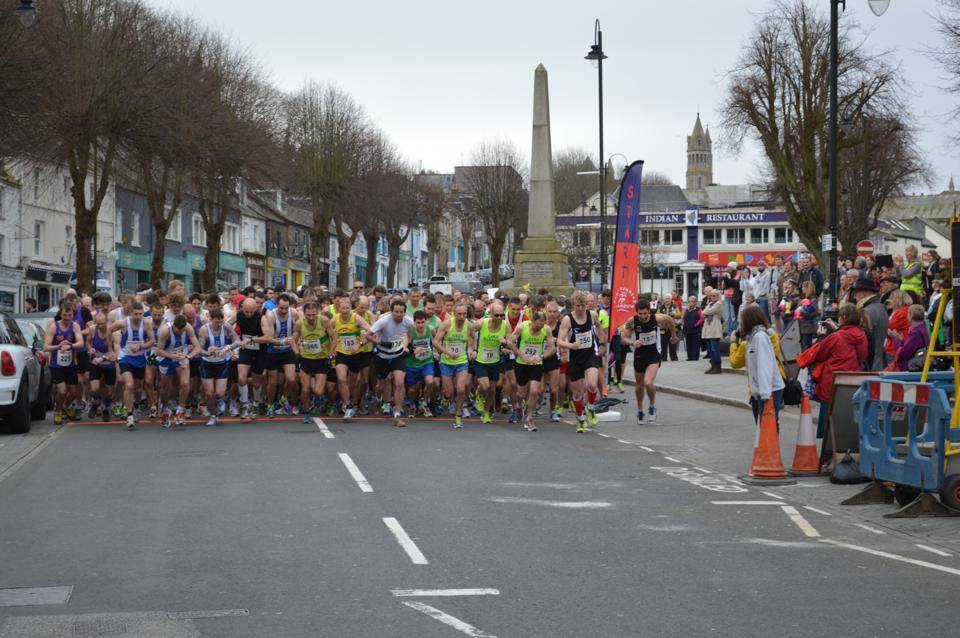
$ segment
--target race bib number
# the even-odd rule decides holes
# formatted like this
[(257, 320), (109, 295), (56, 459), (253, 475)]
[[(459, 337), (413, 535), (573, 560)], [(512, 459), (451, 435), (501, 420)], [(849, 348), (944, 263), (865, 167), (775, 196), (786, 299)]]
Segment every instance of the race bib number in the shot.
[(578, 346), (578, 349), (587, 349), (593, 346), (593, 336), (592, 332), (576, 333), (576, 342)]
[(449, 350), (451, 358), (455, 358), (460, 357), (463, 353), (463, 343), (459, 342), (454, 342), (447, 344), (447, 350)]
[(254, 341), (253, 342), (254, 336), (252, 335), (243, 335), (242, 340), (244, 344), (244, 348), (247, 350), (256, 351), (260, 350), (260, 344)]
[(537, 357), (541, 355), (540, 345), (535, 345), (529, 344), (525, 345), (522, 351), (523, 354), (529, 357)]
[(69, 367), (73, 365), (73, 351), (69, 349), (67, 350), (59, 350), (57, 353), (57, 365), (60, 367)]
[(432, 358), (432, 350), (428, 347), (420, 347), (415, 349), (415, 359), (419, 361), (423, 361)]
[(187, 350), (186, 346), (180, 346), (176, 347), (167, 349), (167, 351), (171, 356), (184, 355), (186, 354)]
[(386, 347), (388, 348), (387, 352), (395, 353), (401, 350), (403, 343), (403, 339), (401, 338), (387, 342)]
[(492, 361), (498, 358), (500, 353), (499, 348), (481, 348), (481, 359), (485, 361)]
[(357, 337), (354, 335), (340, 335), (339, 339), (342, 349), (347, 350), (352, 350), (356, 348), (357, 344)]
[(652, 331), (650, 332), (642, 333), (638, 336), (637, 341), (637, 345), (642, 346), (653, 346), (657, 343), (659, 336), (657, 331)]
[(309, 354), (320, 354), (322, 350), (322, 345), (320, 339), (306, 339), (302, 341), (302, 352)]

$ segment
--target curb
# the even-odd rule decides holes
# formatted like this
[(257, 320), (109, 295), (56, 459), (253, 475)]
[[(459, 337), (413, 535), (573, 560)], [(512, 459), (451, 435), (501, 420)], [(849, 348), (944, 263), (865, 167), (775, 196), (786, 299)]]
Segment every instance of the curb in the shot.
[[(751, 406), (745, 401), (733, 399), (729, 398), (681, 388), (659, 384), (655, 384), (655, 387), (658, 392), (675, 395), (700, 401), (724, 405), (748, 410), (752, 410)], [(635, 379), (624, 378), (623, 381), (626, 385), (636, 386)]]

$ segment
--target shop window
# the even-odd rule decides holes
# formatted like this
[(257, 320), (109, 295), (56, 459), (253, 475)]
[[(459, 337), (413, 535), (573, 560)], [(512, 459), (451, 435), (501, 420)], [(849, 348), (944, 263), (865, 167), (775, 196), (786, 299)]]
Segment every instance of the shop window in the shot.
[(722, 229), (710, 228), (705, 228), (703, 231), (703, 245), (717, 245), (722, 244)]
[(223, 233), (221, 239), (221, 247), (223, 251), (238, 254), (240, 253), (240, 229), (236, 224), (230, 223), (225, 223)]

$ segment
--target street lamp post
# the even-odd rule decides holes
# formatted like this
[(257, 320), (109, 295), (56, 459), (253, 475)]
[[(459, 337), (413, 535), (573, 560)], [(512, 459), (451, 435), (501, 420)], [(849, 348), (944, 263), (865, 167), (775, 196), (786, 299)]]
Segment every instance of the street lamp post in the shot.
[(17, 16), (22, 26), (29, 29), (35, 22), (39, 12), (33, 1), (35, 0), (20, 0), (20, 4), (14, 12)]
[[(830, 57), (829, 129), (828, 146), (829, 160), (828, 229), (830, 240), (829, 284), (830, 288), (829, 293), (830, 309), (838, 299), (837, 231), (838, 205), (838, 62), (839, 55), (838, 48), (839, 13), (840, 5), (846, 8), (846, 0), (830, 0), (831, 8)], [(890, 0), (868, 0), (869, 7), (876, 16), (881, 16), (889, 8)]]
[(603, 105), (603, 92), (602, 63), (607, 57), (603, 51), (602, 44), (602, 34), (599, 19), (595, 19), (595, 35), (594, 42), (585, 58), (598, 69), (599, 122), (599, 159), (600, 205), (600, 282), (601, 290), (605, 288), (606, 280), (606, 250), (605, 233), (606, 225), (605, 221), (606, 211), (606, 167), (604, 163)]

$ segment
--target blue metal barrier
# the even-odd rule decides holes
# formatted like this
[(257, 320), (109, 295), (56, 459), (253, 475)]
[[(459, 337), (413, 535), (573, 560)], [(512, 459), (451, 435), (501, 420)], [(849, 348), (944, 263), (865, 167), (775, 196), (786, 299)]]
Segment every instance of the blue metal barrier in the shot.
[[(860, 431), (860, 472), (873, 479), (911, 486), (924, 491), (938, 491), (943, 483), (945, 463), (946, 438), (950, 430), (951, 408), (946, 391), (939, 378), (933, 383), (922, 383), (898, 379), (898, 375), (887, 375), (883, 377), (865, 380), (854, 396), (854, 416)], [(894, 436), (894, 421), (906, 420), (905, 436)], [(898, 446), (905, 446), (905, 453), (898, 451)], [(949, 389), (953, 389), (952, 372)], [(910, 376), (919, 380), (919, 373)]]

